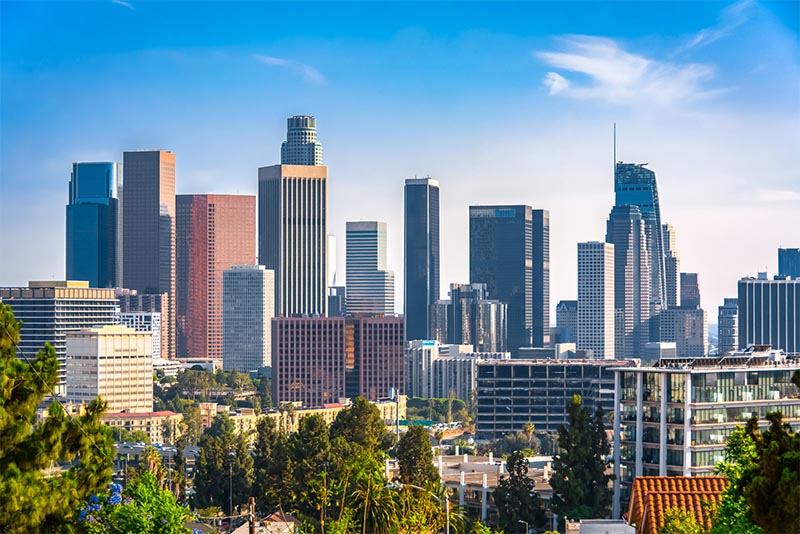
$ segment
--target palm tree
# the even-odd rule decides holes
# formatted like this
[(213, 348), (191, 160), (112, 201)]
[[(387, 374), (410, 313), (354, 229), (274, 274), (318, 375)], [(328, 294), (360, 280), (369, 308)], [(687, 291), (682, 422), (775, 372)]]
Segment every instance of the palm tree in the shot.
[(523, 424), (523, 433), (527, 436), (529, 448), (532, 448), (532, 444), (535, 431), (535, 425), (529, 421)]

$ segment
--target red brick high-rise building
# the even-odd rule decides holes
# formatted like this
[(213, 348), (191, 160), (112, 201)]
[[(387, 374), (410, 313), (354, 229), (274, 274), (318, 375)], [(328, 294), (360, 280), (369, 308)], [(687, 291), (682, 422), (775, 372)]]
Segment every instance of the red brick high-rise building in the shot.
[(273, 319), (272, 350), (273, 401), (276, 405), (286, 402), (300, 402), (303, 406), (312, 407), (338, 402), (340, 398), (361, 396), (373, 401), (388, 397), (391, 387), (404, 396), (406, 388), (406, 367), (404, 363), (404, 322), (402, 317), (355, 316), (351, 317), (278, 317)]
[(180, 195), (176, 196), (177, 227), (177, 341), (179, 358), (222, 358), (223, 340), (222, 306), (223, 302), (223, 272), (235, 265), (254, 265), (256, 242), (256, 197), (248, 195), (209, 195)]

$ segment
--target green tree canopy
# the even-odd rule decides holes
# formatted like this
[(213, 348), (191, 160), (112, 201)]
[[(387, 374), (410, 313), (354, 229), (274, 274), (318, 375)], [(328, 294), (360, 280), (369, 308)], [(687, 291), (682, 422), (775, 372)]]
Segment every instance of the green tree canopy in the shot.
[(391, 439), (387, 439), (387, 433), (386, 426), (377, 407), (362, 397), (357, 397), (349, 407), (339, 412), (330, 429), (330, 438), (342, 437), (351, 444), (356, 444), (369, 450), (387, 450), (391, 445)]
[(502, 478), (494, 492), (494, 500), (498, 510), (498, 526), (505, 530), (510, 532), (519, 527), (519, 521), (527, 522), (531, 527), (546, 527), (546, 520), (543, 503), (534, 491), (535, 481), (527, 476), (529, 464), (521, 450), (511, 454), (507, 461), (508, 476)]
[(438, 484), (439, 478), (438, 472), (433, 464), (433, 456), (430, 437), (424, 427), (416, 425), (412, 425), (399, 441), (397, 449), (397, 456), (399, 467), (400, 479), (403, 484), (410, 484), (422, 486), (432, 482)]
[(558, 517), (566, 516), (571, 519), (604, 518), (610, 515), (612, 494), (608, 483), (614, 477), (606, 473), (608, 466), (606, 459), (611, 449), (605, 433), (602, 409), (599, 406), (593, 417), (583, 405), (580, 395), (575, 395), (567, 406), (568, 424), (559, 427), (558, 438), (559, 453), (554, 457), (553, 474), (550, 481), (553, 491), (552, 506)]
[(664, 523), (658, 531), (658, 534), (706, 534), (703, 528), (698, 522), (694, 515), (690, 512), (681, 508), (676, 507), (668, 509), (664, 512)]
[(52, 402), (44, 419), (37, 421), (36, 408), (46, 395), (51, 393), (58, 381), (58, 362), (53, 347), (48, 344), (27, 362), (17, 358), (20, 324), (14, 317), (10, 306), (0, 303), (0, 531), (6, 533), (29, 532), (56, 532), (68, 522), (74, 512), (90, 495), (103, 489), (110, 481), (114, 450), (110, 429), (99, 422), (107, 406), (98, 398), (88, 404), (84, 415), (70, 418), (58, 403)]

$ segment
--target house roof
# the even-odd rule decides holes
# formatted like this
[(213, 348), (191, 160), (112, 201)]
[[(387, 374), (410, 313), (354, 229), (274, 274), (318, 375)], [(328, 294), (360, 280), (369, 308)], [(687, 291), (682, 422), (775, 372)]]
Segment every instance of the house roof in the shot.
[(628, 524), (637, 526), (637, 534), (656, 534), (663, 525), (665, 512), (672, 508), (680, 508), (693, 514), (700, 524), (707, 529), (711, 527), (709, 511), (704, 503), (719, 503), (723, 492), (728, 485), (727, 478), (718, 476), (680, 477), (638, 477), (634, 480), (627, 518)]

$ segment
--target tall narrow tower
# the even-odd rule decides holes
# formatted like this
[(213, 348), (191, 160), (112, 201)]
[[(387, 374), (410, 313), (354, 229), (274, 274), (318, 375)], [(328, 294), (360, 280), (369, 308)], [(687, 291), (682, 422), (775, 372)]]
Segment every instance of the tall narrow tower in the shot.
[(162, 346), (162, 354), (166, 354), (168, 358), (175, 358), (176, 350), (175, 340), (176, 246), (175, 153), (166, 151), (136, 151), (123, 153), (123, 163), (126, 175), (123, 193), (128, 202), (123, 202), (123, 286), (142, 294), (167, 295), (168, 314), (163, 314), (162, 328), (166, 330), (167, 346)]
[(348, 314), (359, 314), (394, 315), (394, 272), (387, 269), (387, 236), (386, 223), (375, 221), (347, 221), (346, 226), (346, 309)]
[(405, 180), (405, 220), (404, 253), (405, 269), (404, 300), (405, 332), (407, 340), (430, 339), (430, 306), (438, 300), (440, 287), (439, 210), (439, 185), (437, 181), (427, 177), (410, 179)]
[(296, 116), (289, 119), (287, 139), (282, 148), (282, 164), (259, 168), (258, 211), (258, 263), (275, 272), (275, 312), (277, 316), (310, 315), (326, 315), (327, 306), (327, 167), (322, 165), (321, 148), (316, 141), (316, 122), (313, 117)]

